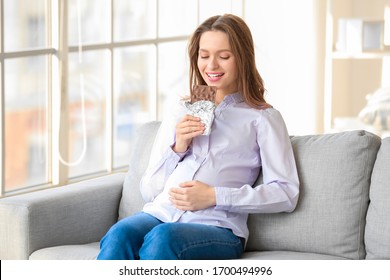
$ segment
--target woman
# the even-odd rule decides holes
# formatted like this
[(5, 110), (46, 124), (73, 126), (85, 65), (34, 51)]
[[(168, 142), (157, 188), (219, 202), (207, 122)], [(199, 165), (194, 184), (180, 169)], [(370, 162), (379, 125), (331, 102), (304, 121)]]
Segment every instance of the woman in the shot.
[[(247, 219), (249, 213), (292, 212), (298, 201), (299, 185), (295, 162), (286, 126), (280, 113), (265, 102), (263, 81), (256, 68), (254, 54), (254, 48), (251, 32), (243, 20), (236, 16), (228, 14), (209, 18), (196, 29), (189, 43), (190, 69), (190, 88), (197, 84), (213, 86), (217, 87), (215, 113), (210, 135), (203, 135), (206, 126), (199, 119), (188, 114), (183, 104), (163, 121), (156, 139), (149, 166), (142, 179), (140, 189), (146, 203), (142, 212), (122, 220), (113, 226), (101, 241), (101, 251), (97, 259), (226, 259), (241, 258), (248, 236)], [(264, 183), (252, 187), (262, 169)]]

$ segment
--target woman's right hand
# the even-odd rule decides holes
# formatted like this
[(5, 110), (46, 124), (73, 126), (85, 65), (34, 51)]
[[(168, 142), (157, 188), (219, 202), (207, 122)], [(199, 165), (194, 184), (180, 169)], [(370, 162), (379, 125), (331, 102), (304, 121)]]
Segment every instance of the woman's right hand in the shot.
[(205, 125), (201, 122), (199, 117), (195, 117), (190, 115), (185, 115), (182, 119), (176, 126), (176, 141), (173, 150), (177, 153), (182, 153), (186, 151), (191, 143), (193, 138), (197, 136), (202, 135), (205, 129)]

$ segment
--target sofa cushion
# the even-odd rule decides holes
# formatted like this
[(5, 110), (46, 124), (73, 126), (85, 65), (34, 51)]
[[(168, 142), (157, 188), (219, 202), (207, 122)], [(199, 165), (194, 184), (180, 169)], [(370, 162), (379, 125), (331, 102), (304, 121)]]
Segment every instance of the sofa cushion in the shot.
[(363, 240), (365, 224), (365, 218), (368, 205), (368, 195), (372, 170), (380, 144), (380, 137), (360, 130), (333, 134), (306, 136), (297, 136), (291, 138), (300, 180), (300, 197), (297, 207), (293, 213), (264, 214), (253, 214), (249, 216), (248, 223), (250, 234), (246, 250), (273, 251), (295, 251), (331, 255), (351, 259), (360, 259), (365, 257), (365, 250)]
[(42, 249), (36, 251), (30, 255), (29, 260), (95, 260), (98, 254), (100, 249), (99, 242), (94, 242), (92, 243), (83, 244), (77, 245), (69, 245), (50, 247)]
[(156, 134), (161, 123), (156, 121), (147, 123), (139, 128), (136, 134), (136, 138), (134, 142), (134, 147), (138, 147), (136, 149), (132, 149), (132, 153), (130, 159), (129, 169), (125, 178), (122, 191), (122, 198), (119, 207), (119, 220), (141, 210), (144, 204), (143, 199), (139, 190), (139, 184), (149, 162), (150, 155)]
[(318, 254), (312, 253), (293, 252), (287, 251), (256, 251), (254, 252), (246, 252), (242, 255), (241, 259), (248, 260), (345, 260), (345, 258), (336, 257), (331, 255)]
[(390, 162), (390, 138), (384, 138), (374, 167), (372, 178), (370, 192), (370, 204), (368, 210), (366, 222), (365, 242), (367, 254), (366, 259), (390, 259), (390, 180), (390, 174), (389, 170)]

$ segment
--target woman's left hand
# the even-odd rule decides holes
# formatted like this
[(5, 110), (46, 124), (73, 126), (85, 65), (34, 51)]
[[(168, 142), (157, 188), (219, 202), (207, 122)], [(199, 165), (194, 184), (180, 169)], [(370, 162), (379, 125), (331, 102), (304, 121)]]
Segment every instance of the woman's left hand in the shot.
[(170, 199), (174, 206), (180, 210), (187, 211), (194, 211), (208, 208), (216, 205), (216, 199), (215, 192), (214, 188), (204, 183), (195, 180), (181, 183), (179, 188), (173, 188), (169, 190)]

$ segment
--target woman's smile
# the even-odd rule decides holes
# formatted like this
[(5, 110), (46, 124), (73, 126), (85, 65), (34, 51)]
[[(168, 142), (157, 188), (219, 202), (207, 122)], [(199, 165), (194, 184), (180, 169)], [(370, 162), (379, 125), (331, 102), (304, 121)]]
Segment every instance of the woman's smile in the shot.
[(225, 73), (217, 72), (219, 73), (211, 72), (206, 72), (207, 77), (210, 82), (216, 82), (220, 80), (224, 74)]

